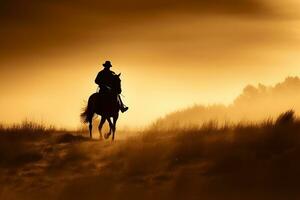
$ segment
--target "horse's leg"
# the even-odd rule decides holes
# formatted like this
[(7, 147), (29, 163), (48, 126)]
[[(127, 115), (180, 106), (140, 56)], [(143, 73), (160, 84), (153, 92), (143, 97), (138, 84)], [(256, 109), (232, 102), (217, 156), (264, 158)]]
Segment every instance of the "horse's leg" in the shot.
[(114, 139), (116, 128), (116, 123), (118, 119), (118, 115), (117, 115), (113, 117), (113, 131), (112, 135), (113, 133), (112, 137), (112, 141), (114, 141)]
[(107, 120), (109, 124), (110, 129), (111, 130), (107, 133), (105, 138), (108, 139), (111, 134), (113, 130), (113, 125), (111, 120), (109, 116), (107, 119)]
[(90, 138), (92, 138), (92, 121), (89, 121), (89, 128)]
[(103, 139), (102, 132), (102, 128), (105, 122), (106, 118), (105, 118), (101, 116), (101, 118), (98, 128), (100, 136), (100, 138), (98, 139), (102, 140)]

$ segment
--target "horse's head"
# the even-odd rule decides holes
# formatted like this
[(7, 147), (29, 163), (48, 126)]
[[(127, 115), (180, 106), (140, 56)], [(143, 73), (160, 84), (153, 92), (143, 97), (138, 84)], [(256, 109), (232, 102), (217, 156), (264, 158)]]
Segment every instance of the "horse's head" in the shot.
[(120, 77), (121, 73), (117, 75), (114, 75), (113, 78), (113, 82), (112, 80), (113, 87), (116, 93), (119, 94), (122, 92), (121, 87), (121, 81)]

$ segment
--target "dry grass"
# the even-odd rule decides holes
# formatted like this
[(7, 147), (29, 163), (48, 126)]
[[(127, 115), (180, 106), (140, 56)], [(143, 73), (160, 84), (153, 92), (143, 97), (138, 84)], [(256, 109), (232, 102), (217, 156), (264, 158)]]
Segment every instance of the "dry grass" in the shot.
[[(300, 120), (295, 117), (291, 110), (279, 116), (276, 120), (268, 119), (261, 123), (235, 124), (227, 124), (220, 126), (214, 122), (208, 123), (201, 127), (190, 127), (185, 129), (161, 130), (157, 127), (143, 132), (137, 136), (113, 143), (86, 139), (80, 136), (65, 135), (64, 137), (52, 136), (45, 140), (41, 139), (30, 144), (31, 148), (26, 146), (26, 142), (16, 145), (16, 140), (6, 141), (7, 147), (0, 146), (0, 158), (2, 162), (0, 166), (0, 183), (3, 187), (0, 191), (0, 199), (125, 199), (171, 199), (242, 200), (274, 200), (299, 199), (300, 195), (298, 184), (300, 177), (300, 162), (298, 158), (300, 154)], [(19, 149), (14, 152), (15, 146)], [(6, 153), (12, 150), (13, 154)], [(19, 176), (11, 176), (12, 173)]]
[(86, 133), (87, 129), (83, 127), (80, 127), (76, 130), (69, 130), (61, 128), (59, 129), (52, 125), (47, 125), (44, 123), (39, 123), (27, 120), (25, 120), (19, 124), (15, 124), (8, 126), (2, 125), (4, 124), (0, 124), (0, 135), (6, 135), (8, 134), (10, 138), (13, 135), (20, 137), (30, 138), (31, 135), (33, 137), (44, 136), (51, 133), (51, 134), (55, 133), (66, 134), (70, 133), (78, 135), (82, 135)]

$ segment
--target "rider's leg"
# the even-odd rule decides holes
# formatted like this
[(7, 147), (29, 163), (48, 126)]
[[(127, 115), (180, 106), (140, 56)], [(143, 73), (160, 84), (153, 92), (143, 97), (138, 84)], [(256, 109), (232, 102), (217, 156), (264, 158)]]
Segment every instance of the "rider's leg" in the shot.
[(124, 112), (128, 110), (128, 107), (124, 105), (123, 101), (122, 100), (120, 95), (118, 95), (118, 100), (120, 107), (121, 112)]

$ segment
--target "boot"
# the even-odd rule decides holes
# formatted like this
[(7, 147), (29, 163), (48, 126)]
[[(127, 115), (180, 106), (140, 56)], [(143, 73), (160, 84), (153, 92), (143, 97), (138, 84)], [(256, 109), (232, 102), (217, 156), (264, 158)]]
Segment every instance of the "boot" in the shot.
[(122, 113), (126, 112), (129, 108), (127, 106), (123, 105), (120, 107), (120, 109)]
[(127, 111), (128, 109), (128, 107), (124, 105), (121, 99), (120, 95), (118, 95), (118, 100), (120, 107), (121, 112), (123, 113)]

